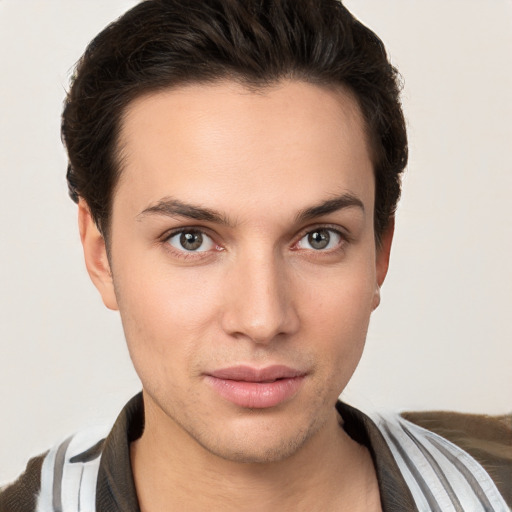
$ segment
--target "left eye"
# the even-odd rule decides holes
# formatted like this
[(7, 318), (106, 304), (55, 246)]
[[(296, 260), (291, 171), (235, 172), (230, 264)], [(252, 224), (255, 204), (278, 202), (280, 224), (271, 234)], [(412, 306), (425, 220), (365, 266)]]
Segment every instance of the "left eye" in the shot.
[(173, 247), (181, 251), (192, 252), (203, 252), (211, 250), (215, 245), (212, 239), (204, 233), (198, 230), (187, 230), (185, 231), (178, 232), (168, 238), (167, 242)]
[(298, 241), (297, 247), (301, 249), (326, 250), (335, 248), (339, 245), (342, 239), (340, 233), (332, 229), (323, 228), (319, 228), (308, 233)]

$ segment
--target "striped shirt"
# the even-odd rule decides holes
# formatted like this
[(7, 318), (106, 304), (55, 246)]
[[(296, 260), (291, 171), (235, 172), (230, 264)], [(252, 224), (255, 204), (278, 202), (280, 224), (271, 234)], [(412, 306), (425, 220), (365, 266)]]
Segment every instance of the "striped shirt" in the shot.
[[(375, 464), (383, 512), (493, 512), (507, 512), (511, 509), (486, 470), (468, 453), (446, 439), (395, 414), (369, 416), (339, 401), (337, 407), (344, 421), (343, 427), (354, 440), (368, 447)], [(0, 492), (0, 512), (140, 512), (134, 485), (130, 461), (130, 443), (142, 435), (144, 421), (142, 396), (138, 394), (126, 405), (112, 429), (95, 429), (82, 432), (70, 437), (45, 454), (30, 461), (25, 472), (16, 482)], [(512, 474), (502, 488), (512, 489)]]

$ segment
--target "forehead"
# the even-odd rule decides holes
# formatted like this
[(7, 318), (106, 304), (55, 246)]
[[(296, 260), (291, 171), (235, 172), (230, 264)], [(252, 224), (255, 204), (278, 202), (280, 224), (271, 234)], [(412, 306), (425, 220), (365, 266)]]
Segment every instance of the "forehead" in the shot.
[(373, 172), (364, 124), (360, 110), (352, 96), (344, 90), (335, 90), (301, 82), (287, 81), (259, 90), (249, 89), (232, 81), (206, 85), (191, 85), (162, 91), (136, 99), (127, 108), (121, 129), (120, 146), (122, 157), (121, 176), (114, 199), (114, 212), (117, 196), (124, 193), (132, 202), (134, 208), (142, 209), (150, 203), (163, 197), (180, 195), (179, 199), (204, 203), (215, 209), (247, 205), (248, 201), (269, 205), (286, 195), (294, 197), (299, 209), (303, 204), (346, 192), (363, 195), (373, 208)]

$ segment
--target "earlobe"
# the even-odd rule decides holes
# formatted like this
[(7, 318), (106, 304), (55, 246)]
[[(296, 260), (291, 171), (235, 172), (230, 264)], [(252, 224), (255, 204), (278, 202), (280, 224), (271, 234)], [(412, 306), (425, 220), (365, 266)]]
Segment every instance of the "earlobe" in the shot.
[(84, 199), (80, 199), (78, 206), (78, 219), (80, 236), (84, 253), (85, 264), (90, 277), (93, 283), (98, 290), (106, 307), (113, 310), (118, 309), (112, 276), (104, 238), (93, 220), (88, 206)]
[(377, 284), (376, 284), (374, 292), (372, 307), (372, 310), (374, 310), (379, 306), (380, 302), (380, 286)]
[(373, 302), (373, 309), (376, 309), (380, 303), (380, 289), (386, 277), (389, 265), (390, 254), (394, 231), (394, 224), (395, 226), (394, 218), (391, 218), (386, 229), (382, 235), (380, 243), (377, 248), (376, 259), (376, 281)]

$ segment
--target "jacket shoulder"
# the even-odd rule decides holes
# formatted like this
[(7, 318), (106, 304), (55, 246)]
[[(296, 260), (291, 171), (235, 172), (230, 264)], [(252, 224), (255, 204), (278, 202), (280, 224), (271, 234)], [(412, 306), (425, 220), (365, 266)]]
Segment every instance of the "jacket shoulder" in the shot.
[(29, 460), (25, 470), (16, 481), (0, 489), (0, 512), (32, 512), (36, 510), (37, 501), (41, 486), (41, 472), (43, 463), (47, 453), (44, 453)]
[(0, 490), (0, 512), (35, 512), (40, 510), (49, 511), (68, 511), (95, 510), (96, 481), (107, 427), (95, 427), (78, 432), (57, 444), (49, 451), (30, 460), (25, 471), (16, 481)]
[(512, 414), (497, 416), (492, 416), (480, 414), (470, 414), (447, 411), (416, 411), (402, 413), (401, 416), (407, 420), (450, 441), (468, 453), (482, 465), (494, 482), (508, 505), (512, 508)]

